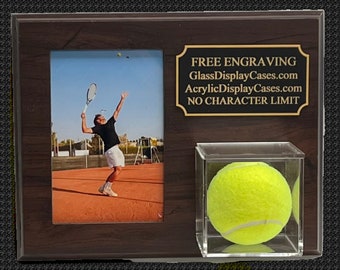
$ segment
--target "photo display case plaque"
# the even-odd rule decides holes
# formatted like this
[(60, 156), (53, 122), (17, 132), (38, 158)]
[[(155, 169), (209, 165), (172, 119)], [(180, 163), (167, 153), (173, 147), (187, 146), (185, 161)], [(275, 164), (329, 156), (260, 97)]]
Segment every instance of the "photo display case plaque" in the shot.
[(322, 193), (324, 124), (323, 97), (324, 12), (320, 10), (286, 11), (127, 13), (21, 14), (12, 14), (14, 149), (15, 153), (17, 256), (19, 261), (115, 259), (156, 262), (225, 262), (239, 260), (271, 260), (315, 258), (322, 255)]

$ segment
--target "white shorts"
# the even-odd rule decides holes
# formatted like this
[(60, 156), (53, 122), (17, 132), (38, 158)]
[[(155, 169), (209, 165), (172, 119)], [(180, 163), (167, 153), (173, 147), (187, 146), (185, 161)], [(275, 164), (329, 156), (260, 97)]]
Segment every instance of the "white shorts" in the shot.
[(112, 168), (115, 167), (120, 166), (124, 167), (125, 165), (125, 158), (123, 153), (119, 148), (117, 144), (106, 151), (105, 154), (107, 160), (108, 166)]

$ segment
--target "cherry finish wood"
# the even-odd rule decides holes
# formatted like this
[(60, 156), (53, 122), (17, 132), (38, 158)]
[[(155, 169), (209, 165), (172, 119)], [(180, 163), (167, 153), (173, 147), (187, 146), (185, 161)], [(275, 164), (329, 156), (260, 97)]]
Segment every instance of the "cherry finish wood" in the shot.
[[(196, 142), (245, 141), (290, 141), (305, 152), (304, 243), (304, 256), (320, 255), (319, 237), (320, 177), (321, 154), (320, 138), (322, 131), (319, 122), (322, 97), (318, 75), (321, 60), (320, 26), (322, 19), (322, 12), (235, 12), (207, 13), (83, 14), (43, 14), (31, 15), (17, 14), (12, 17), (13, 37), (13, 68), (17, 194), (18, 260), (125, 258), (201, 258), (195, 237), (195, 183), (194, 149)], [(105, 49), (162, 49), (164, 56), (164, 138), (165, 143), (164, 158), (165, 169), (164, 182), (164, 223), (56, 225), (52, 225), (50, 134), (51, 130), (50, 55), (51, 50), (100, 50)], [(304, 52), (310, 55), (310, 87), (309, 106), (303, 109), (300, 116), (273, 117), (185, 117), (182, 110), (175, 106), (176, 72), (176, 55), (182, 53), (185, 44), (301, 44)]]

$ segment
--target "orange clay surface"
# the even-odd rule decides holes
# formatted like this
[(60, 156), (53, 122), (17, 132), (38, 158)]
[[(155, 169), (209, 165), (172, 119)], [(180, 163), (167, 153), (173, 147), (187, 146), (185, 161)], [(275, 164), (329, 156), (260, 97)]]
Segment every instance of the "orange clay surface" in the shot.
[(112, 190), (118, 194), (118, 197), (108, 197), (98, 192), (98, 188), (103, 184), (107, 177), (112, 171), (110, 168), (95, 168), (60, 171), (56, 171), (52, 172), (53, 180), (53, 192), (52, 196), (53, 216), (53, 223), (103, 223), (126, 222), (161, 222), (163, 210), (163, 163), (152, 163), (154, 164), (130, 165), (124, 167), (118, 179), (112, 184)]

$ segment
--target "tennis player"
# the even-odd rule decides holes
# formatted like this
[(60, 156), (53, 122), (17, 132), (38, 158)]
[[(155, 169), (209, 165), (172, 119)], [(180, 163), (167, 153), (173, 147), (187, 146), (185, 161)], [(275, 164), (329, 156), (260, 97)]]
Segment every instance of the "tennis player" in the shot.
[(108, 165), (114, 170), (107, 178), (104, 184), (100, 187), (98, 191), (103, 194), (112, 197), (118, 196), (119, 195), (112, 190), (112, 184), (118, 177), (122, 170), (125, 165), (125, 158), (122, 152), (119, 148), (120, 141), (115, 129), (115, 124), (116, 122), (125, 100), (129, 94), (126, 92), (122, 92), (120, 100), (113, 114), (109, 120), (106, 120), (104, 116), (100, 114), (95, 115), (94, 122), (94, 127), (88, 128), (86, 122), (86, 114), (84, 113), (81, 114), (82, 124), (82, 132), (90, 134), (97, 134), (101, 137), (104, 142), (104, 150)]

